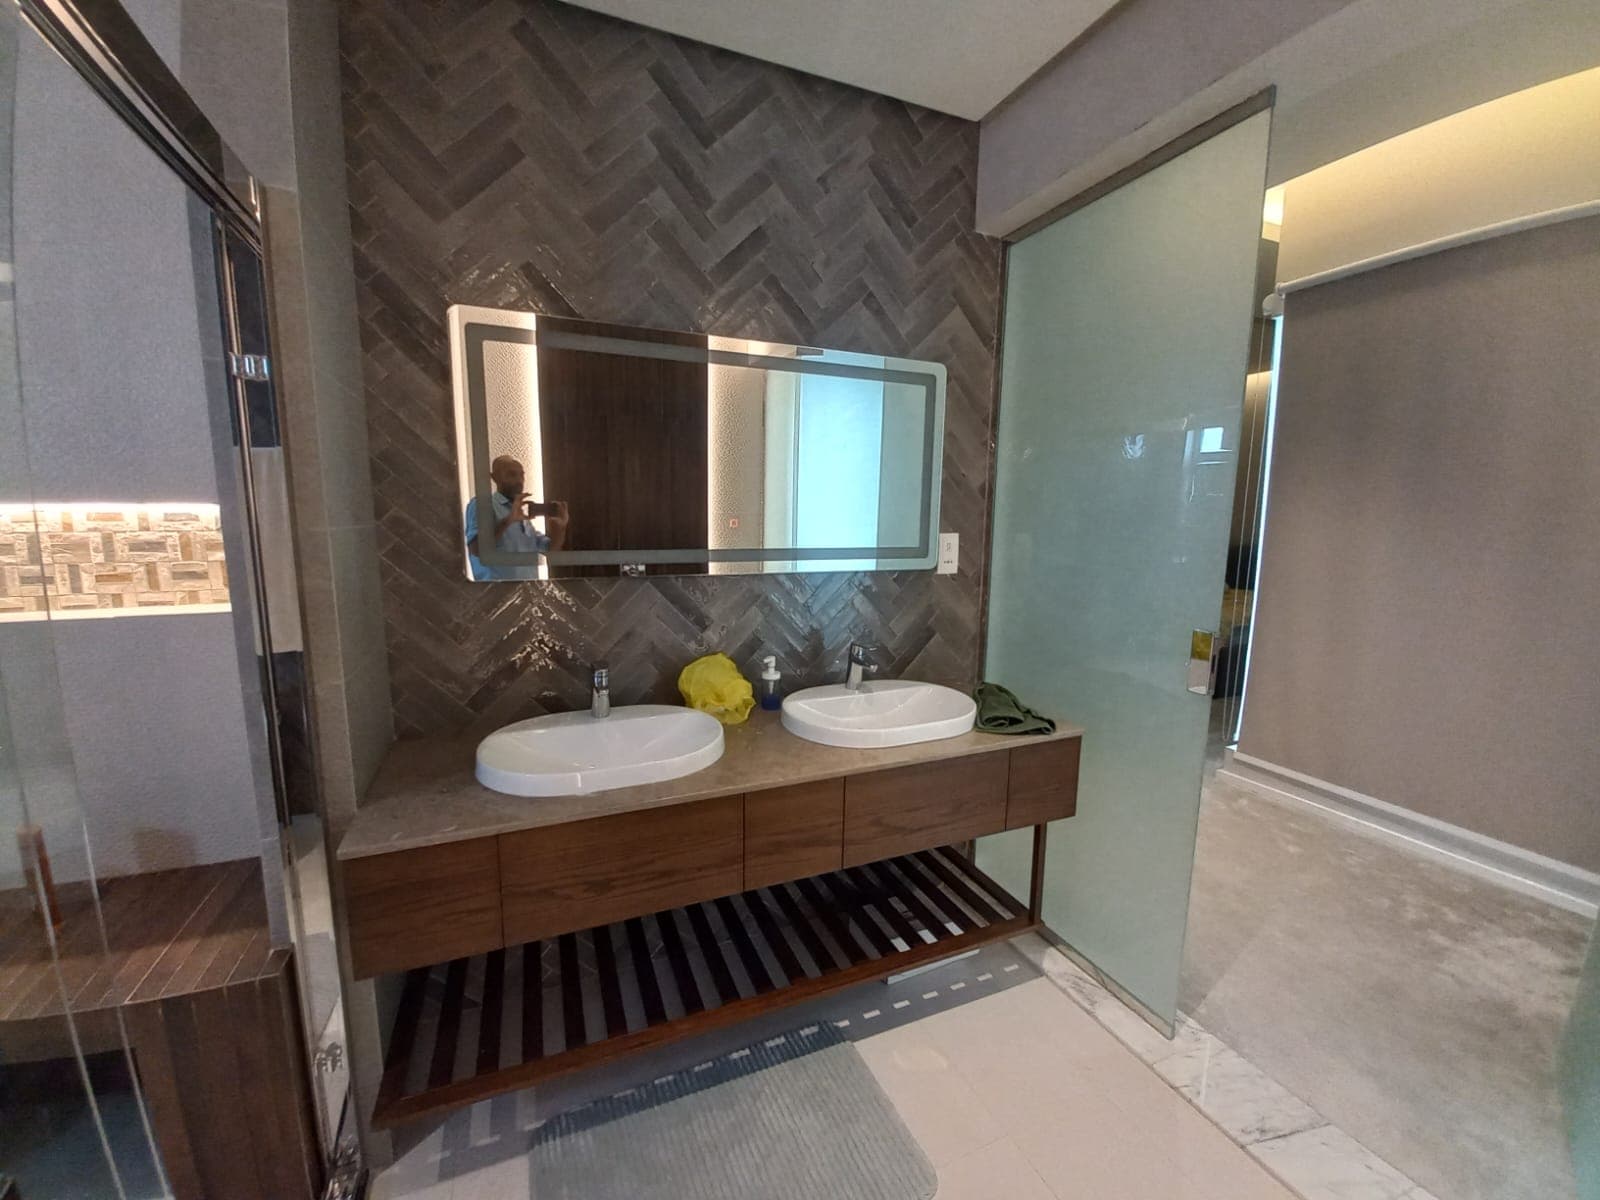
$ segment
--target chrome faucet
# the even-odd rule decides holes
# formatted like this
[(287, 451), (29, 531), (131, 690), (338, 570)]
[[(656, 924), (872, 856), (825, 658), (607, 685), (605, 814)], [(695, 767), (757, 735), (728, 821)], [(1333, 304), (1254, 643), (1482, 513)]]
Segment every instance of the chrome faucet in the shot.
[(874, 647), (853, 641), (849, 649), (847, 675), (844, 686), (847, 690), (856, 691), (862, 683), (864, 675), (874, 673), (878, 667), (870, 660), (870, 652)]
[(609, 691), (609, 669), (605, 663), (594, 664), (592, 677), (591, 716), (598, 719), (608, 717), (611, 710)]

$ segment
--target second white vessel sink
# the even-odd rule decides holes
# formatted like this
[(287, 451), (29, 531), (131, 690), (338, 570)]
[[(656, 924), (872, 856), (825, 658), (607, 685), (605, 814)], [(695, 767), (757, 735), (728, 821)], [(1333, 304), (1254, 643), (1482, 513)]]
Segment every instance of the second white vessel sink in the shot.
[(870, 680), (851, 690), (840, 684), (805, 689), (789, 695), (783, 702), (782, 723), (789, 731), (805, 739), (827, 745), (850, 748), (870, 748), (902, 745), (958, 736), (974, 728), (977, 704), (969, 695), (941, 685), (905, 680)]
[(712, 715), (688, 708), (664, 705), (636, 705), (613, 708), (608, 717), (596, 718), (586, 711), (548, 715), (514, 723), (487, 736), (477, 748), (475, 774), (480, 783), (496, 791), (527, 797), (574, 795), (673, 779), (704, 769), (719, 760), (724, 750), (723, 727)]

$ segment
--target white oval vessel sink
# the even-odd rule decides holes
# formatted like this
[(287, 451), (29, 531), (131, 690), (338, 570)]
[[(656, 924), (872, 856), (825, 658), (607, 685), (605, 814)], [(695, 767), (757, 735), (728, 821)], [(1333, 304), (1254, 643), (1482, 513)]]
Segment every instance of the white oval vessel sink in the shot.
[(484, 786), (508, 794), (531, 797), (582, 794), (673, 779), (702, 770), (719, 760), (725, 750), (722, 724), (709, 714), (684, 707), (661, 705), (615, 707), (607, 717), (597, 719), (585, 711), (547, 715), (511, 724), (487, 736), (477, 747), (475, 776)]
[(804, 689), (788, 696), (782, 706), (782, 723), (787, 730), (807, 740), (838, 747), (863, 748), (895, 746), (958, 736), (973, 729), (977, 705), (972, 698), (956, 690), (931, 683), (900, 680), (872, 680), (863, 682), (854, 692), (839, 684)]

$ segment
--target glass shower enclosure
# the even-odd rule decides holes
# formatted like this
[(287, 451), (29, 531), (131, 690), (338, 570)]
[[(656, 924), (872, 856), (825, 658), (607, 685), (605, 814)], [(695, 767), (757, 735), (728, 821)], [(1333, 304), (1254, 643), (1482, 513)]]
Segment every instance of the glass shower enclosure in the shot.
[[(1008, 252), (985, 678), (1007, 685), (1031, 705), (1085, 727), (1077, 816), (1052, 825), (1043, 900), (1044, 923), (1163, 1025), (1174, 1022), (1210, 711), (1211, 651), (1220, 611), (1237, 464), (1271, 114), (1264, 96), (1133, 178), (1009, 246)], [(979, 864), (1009, 887), (1026, 880), (1031, 846), (1008, 833), (979, 843)]]
[[(253, 183), (191, 107), (140, 28), (116, 4), (96, 3), (92, 31), (72, 5), (25, 3), (0, 10), (0, 1003), (0, 1195), (50, 1200), (216, 1195), (200, 1183), (205, 1162), (227, 1157), (229, 1133), (270, 1116), (177, 1088), (148, 1032), (149, 995), (228, 985), (254, 964), (290, 961), (299, 1020), (282, 1043), (317, 1083), (301, 1134), (314, 1149), (292, 1182), (271, 1163), (241, 1164), (257, 1195), (320, 1195), (345, 1108), (342, 1008), (319, 832), (284, 456), (271, 369), (260, 226)], [(202, 963), (173, 950), (203, 922), (226, 949)], [(210, 1064), (216, 1078), (258, 1076), (260, 1063)], [(192, 1121), (217, 1142), (186, 1136)]]

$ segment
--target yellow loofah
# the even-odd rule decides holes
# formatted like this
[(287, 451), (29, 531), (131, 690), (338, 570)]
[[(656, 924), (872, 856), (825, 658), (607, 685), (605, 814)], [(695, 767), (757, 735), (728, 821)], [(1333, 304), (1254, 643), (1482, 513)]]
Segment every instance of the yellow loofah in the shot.
[(746, 721), (755, 703), (752, 685), (741, 674), (732, 660), (726, 654), (714, 653), (694, 660), (683, 669), (678, 680), (679, 690), (688, 706), (709, 713), (725, 725), (737, 725)]

